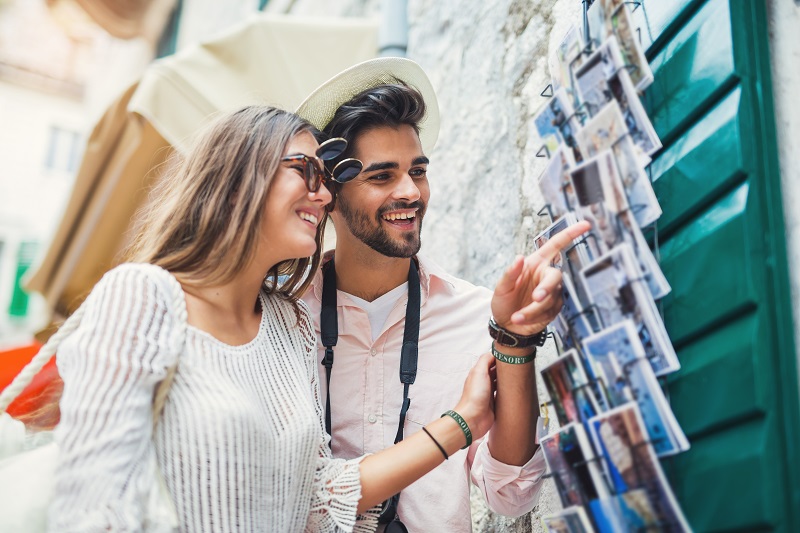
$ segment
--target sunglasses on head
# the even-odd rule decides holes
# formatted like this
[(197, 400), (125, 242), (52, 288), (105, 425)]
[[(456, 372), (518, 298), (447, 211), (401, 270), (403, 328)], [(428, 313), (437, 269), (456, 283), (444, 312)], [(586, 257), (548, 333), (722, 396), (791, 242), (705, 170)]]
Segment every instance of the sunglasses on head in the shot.
[(343, 153), (347, 146), (347, 141), (342, 138), (332, 138), (322, 143), (316, 151), (316, 157), (311, 157), (304, 154), (296, 154), (283, 157), (280, 161), (289, 162), (299, 162), (302, 166), (304, 179), (309, 192), (317, 192), (322, 184), (326, 179), (326, 173), (334, 182), (345, 183), (356, 177), (361, 171), (363, 164), (357, 159), (351, 158), (345, 159), (336, 164), (330, 172), (324, 167), (324, 162), (334, 159)]

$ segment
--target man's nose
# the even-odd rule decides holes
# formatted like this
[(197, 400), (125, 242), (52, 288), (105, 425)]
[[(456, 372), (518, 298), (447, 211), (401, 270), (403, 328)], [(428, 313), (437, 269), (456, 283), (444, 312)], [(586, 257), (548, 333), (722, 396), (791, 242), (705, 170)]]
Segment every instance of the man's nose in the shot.
[(404, 173), (399, 181), (393, 192), (394, 199), (403, 200), (412, 202), (418, 200), (421, 195), (419, 188), (416, 182), (408, 173)]

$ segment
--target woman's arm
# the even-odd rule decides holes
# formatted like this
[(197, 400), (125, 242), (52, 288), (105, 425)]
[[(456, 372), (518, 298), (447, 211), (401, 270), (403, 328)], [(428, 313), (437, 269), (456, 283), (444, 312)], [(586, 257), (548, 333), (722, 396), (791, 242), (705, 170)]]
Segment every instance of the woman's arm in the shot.
[[(359, 513), (380, 503), (416, 481), (443, 462), (445, 458), (430, 436), (420, 431), (387, 449), (364, 458), (360, 465), (362, 495), (358, 507)], [(466, 379), (461, 399), (453, 410), (462, 416), (469, 426), (473, 439), (479, 439), (487, 433), (494, 420), (495, 364), (491, 354), (484, 354), (472, 369)], [(467, 444), (465, 435), (457, 422), (452, 417), (443, 417), (424, 426), (432, 436), (444, 449), (449, 457)]]
[(56, 474), (55, 496), (49, 511), (49, 530), (59, 532), (140, 530), (146, 515), (146, 504), (150, 489), (155, 486), (152, 403), (154, 390), (172, 363), (169, 333), (173, 322), (164, 297), (165, 290), (143, 265), (124, 265), (108, 273), (97, 285), (87, 300), (84, 318), (76, 331), (62, 343), (57, 356), (57, 363), (64, 382), (64, 391), (60, 402), (61, 420), (56, 430), (60, 453)]

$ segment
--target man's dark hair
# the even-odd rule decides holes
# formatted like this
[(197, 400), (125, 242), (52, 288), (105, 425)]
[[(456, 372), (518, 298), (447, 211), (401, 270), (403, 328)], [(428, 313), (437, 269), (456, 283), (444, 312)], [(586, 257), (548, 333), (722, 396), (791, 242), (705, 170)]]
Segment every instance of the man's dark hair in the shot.
[(424, 99), (418, 90), (398, 80), (395, 83), (377, 86), (363, 91), (338, 108), (332, 119), (324, 130), (325, 138), (342, 137), (348, 141), (348, 148), (338, 159), (352, 157), (355, 141), (360, 134), (369, 129), (388, 126), (394, 128), (404, 125), (410, 125), (419, 135), (419, 122), (424, 118), (426, 111)]

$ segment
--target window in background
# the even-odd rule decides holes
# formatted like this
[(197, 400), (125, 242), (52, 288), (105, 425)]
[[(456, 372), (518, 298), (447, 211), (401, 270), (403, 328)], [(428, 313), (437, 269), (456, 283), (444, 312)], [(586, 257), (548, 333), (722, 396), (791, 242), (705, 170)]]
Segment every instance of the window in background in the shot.
[(80, 135), (76, 132), (55, 126), (51, 126), (50, 132), (45, 160), (45, 168), (53, 171), (73, 173), (77, 170), (80, 152)]
[(26, 272), (33, 262), (38, 247), (38, 243), (31, 241), (21, 242), (18, 252), (17, 263), (11, 300), (9, 307), (9, 315), (14, 318), (23, 318), (27, 315), (28, 309), (29, 296), (22, 287), (22, 279)]

